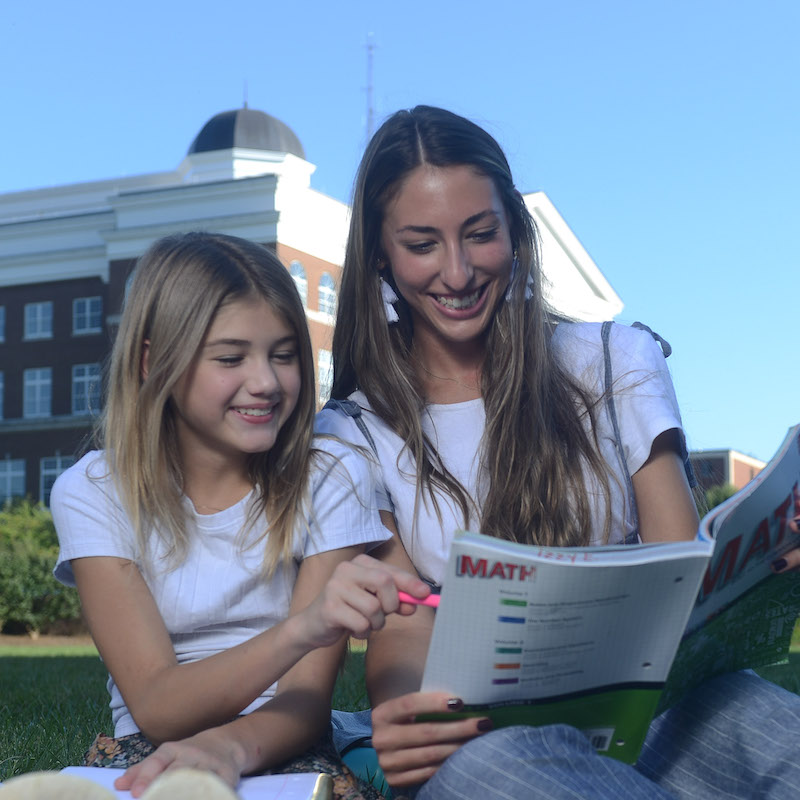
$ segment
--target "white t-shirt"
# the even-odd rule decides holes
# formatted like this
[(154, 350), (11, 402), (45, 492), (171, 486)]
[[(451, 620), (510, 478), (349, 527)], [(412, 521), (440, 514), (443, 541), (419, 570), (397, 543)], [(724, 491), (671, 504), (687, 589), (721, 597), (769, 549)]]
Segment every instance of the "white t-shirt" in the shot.
[[(416, 493), (416, 469), (404, 442), (372, 411), (365, 396), (359, 391), (349, 397), (363, 409), (362, 418), (374, 440), (378, 453), (378, 507), (393, 512), (402, 542), (421, 576), (437, 584), (441, 584), (454, 532), (464, 527), (463, 515), (452, 500), (437, 491), (441, 522), (426, 493)], [(615, 324), (611, 329), (610, 348), (614, 379), (613, 394), (625, 456), (631, 476), (648, 460), (653, 440), (661, 433), (672, 428), (683, 430), (672, 382), (660, 347), (648, 332)], [(488, 481), (479, 464), (485, 417), (482, 399), (446, 405), (429, 404), (421, 423), (447, 469), (457, 478), (480, 507), (487, 493)], [(600, 397), (604, 390), (604, 362), (600, 323), (563, 323), (557, 326), (553, 339), (554, 352), (562, 367), (593, 397)], [(595, 407), (601, 453), (617, 480), (611, 480), (611, 543), (621, 543), (634, 528), (624, 476), (616, 451), (614, 432), (604, 402)], [(316, 431), (334, 434), (346, 440), (365, 446), (365, 439), (353, 419), (334, 409), (325, 409), (317, 415)], [(606, 511), (594, 502), (592, 542), (601, 545)], [(479, 530), (477, 515), (473, 513), (466, 527)]]
[[(390, 536), (377, 514), (374, 482), (363, 458), (341, 443), (330, 440), (317, 440), (314, 445), (335, 457), (321, 457), (319, 467), (312, 470), (308, 532), (299, 524), (291, 563), (280, 569), (266, 582), (261, 571), (265, 543), (247, 547), (268, 524), (263, 516), (249, 529), (240, 548), (251, 495), (226, 510), (210, 515), (199, 515), (187, 497), (189, 547), (184, 561), (170, 571), (164, 563), (165, 546), (157, 536), (151, 537), (146, 562), (153, 566), (150, 572), (142, 570), (169, 633), (179, 664), (199, 660), (245, 641), (287, 618), (299, 563), (308, 556), (356, 544), (376, 545)], [(70, 559), (98, 556), (113, 556), (143, 563), (137, 549), (136, 538), (119, 498), (102, 451), (92, 451), (58, 478), (51, 493), (51, 510), (61, 546), (54, 573), (57, 579), (68, 585), (75, 585)], [(111, 676), (107, 682), (116, 737), (139, 731)], [(274, 684), (241, 713), (249, 713), (275, 694)]]

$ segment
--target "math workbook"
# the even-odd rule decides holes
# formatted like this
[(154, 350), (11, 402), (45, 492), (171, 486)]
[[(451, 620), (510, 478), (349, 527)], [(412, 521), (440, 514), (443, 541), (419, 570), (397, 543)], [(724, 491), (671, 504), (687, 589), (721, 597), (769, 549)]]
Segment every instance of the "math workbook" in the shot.
[(585, 731), (598, 751), (630, 763), (635, 762), (653, 715), (705, 678), (732, 669), (777, 662), (786, 656), (793, 623), (800, 609), (800, 575), (772, 576), (769, 563), (799, 542), (787, 529), (787, 519), (800, 511), (800, 425), (790, 431), (779, 452), (755, 481), (705, 518), (695, 539), (689, 542), (579, 548), (549, 548), (512, 543), (464, 531), (454, 539), (423, 678), (422, 690), (443, 690), (465, 700), (464, 714), (491, 716), (495, 725), (567, 723)]

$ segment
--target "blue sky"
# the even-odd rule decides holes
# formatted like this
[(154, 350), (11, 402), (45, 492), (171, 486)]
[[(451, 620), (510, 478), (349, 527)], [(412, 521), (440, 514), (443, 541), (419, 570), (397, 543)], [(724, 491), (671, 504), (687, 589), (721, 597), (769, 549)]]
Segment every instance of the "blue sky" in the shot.
[(545, 191), (625, 302), (620, 321), (643, 320), (671, 341), (675, 351), (670, 363), (692, 448), (732, 448), (767, 460), (800, 415), (797, 332), (800, 319), (800, 258), (796, 241), (800, 208), (800, 47), (800, 4), (793, 0), (765, 0), (757, 5), (733, 0), (515, 0), (383, 3), (379, 0), (279, 2), (243, 0), (224, 9), (220, 2), (169, 0), (114, 4), (92, 0), (31, 2), (4, 8), (0, 54), (0, 192), (174, 169), (207, 118), (243, 103), (279, 117), (296, 132), (316, 170), (313, 187), (346, 201), (367, 131), (367, 41), (373, 42), (373, 107), (378, 121), (398, 108), (427, 103), (445, 106), (483, 124), (505, 147), (520, 191)]

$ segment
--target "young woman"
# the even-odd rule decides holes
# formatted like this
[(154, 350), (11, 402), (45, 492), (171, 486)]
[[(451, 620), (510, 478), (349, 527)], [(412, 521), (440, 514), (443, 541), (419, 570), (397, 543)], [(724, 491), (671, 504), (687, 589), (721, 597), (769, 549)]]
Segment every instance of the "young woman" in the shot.
[[(544, 300), (535, 228), (501, 150), (492, 137), (470, 121), (441, 109), (422, 106), (390, 116), (369, 144), (358, 172), (334, 338), (334, 399), (347, 401), (318, 415), (317, 429), (375, 449), (378, 463), (378, 502), (384, 522), (396, 535), (379, 551), (386, 563), (416, 571), (434, 586), (441, 580), (453, 531), (464, 526), (510, 540), (561, 546), (693, 538), (699, 524), (684, 466), (686, 452), (678, 406), (661, 350), (650, 332), (625, 327), (575, 323), (557, 317)], [(637, 768), (595, 754), (584, 735), (566, 726), (512, 728), (488, 733), (489, 719), (416, 724), (416, 714), (458, 710), (461, 701), (441, 693), (418, 693), (433, 613), (423, 608), (412, 619), (393, 619), (370, 639), (367, 662), (375, 745), (385, 775), (394, 788), (423, 784), (419, 798), (482, 797), (634, 797), (783, 796), (787, 773), (800, 780), (792, 761), (797, 751), (795, 733), (800, 732), (800, 699), (750, 675), (725, 676), (655, 722)]]
[(193, 765), (198, 746), (215, 755), (208, 765), (234, 784), (239, 774), (271, 768), (292, 769), (290, 761), (304, 754), (307, 769), (330, 769), (338, 778), (338, 796), (360, 796), (351, 776), (341, 772), (325, 741), (332, 689), (348, 631), (361, 636), (383, 624), (385, 614), (398, 610), (396, 585), (425, 590), (417, 579), (386, 570), (361, 552), (387, 535), (380, 523), (362, 460), (340, 442), (311, 441), (315, 396), (311, 347), (302, 305), (288, 272), (267, 248), (229, 236), (197, 233), (168, 237), (155, 243), (137, 264), (111, 357), (107, 404), (98, 437), (104, 450), (91, 451), (57, 480), (50, 502), (61, 546), (56, 576), (79, 589), (85, 618), (108, 671), (115, 739), (100, 735), (86, 757), (89, 765), (131, 766), (152, 752), (159, 743), (194, 736), (188, 743), (163, 747), (153, 760), (121, 781), (136, 797), (165, 765)]

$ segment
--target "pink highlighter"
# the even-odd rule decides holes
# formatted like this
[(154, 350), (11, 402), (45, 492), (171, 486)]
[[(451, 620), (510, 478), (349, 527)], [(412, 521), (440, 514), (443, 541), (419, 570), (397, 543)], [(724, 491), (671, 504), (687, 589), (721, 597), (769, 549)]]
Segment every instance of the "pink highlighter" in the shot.
[(424, 599), (419, 599), (414, 597), (403, 591), (398, 591), (398, 599), (402, 602), (418, 605), (423, 605), (435, 608), (437, 608), (440, 600), (440, 595), (436, 594), (432, 594)]

